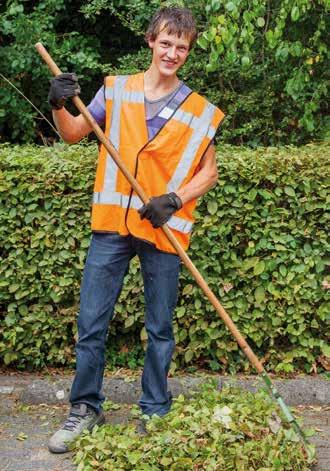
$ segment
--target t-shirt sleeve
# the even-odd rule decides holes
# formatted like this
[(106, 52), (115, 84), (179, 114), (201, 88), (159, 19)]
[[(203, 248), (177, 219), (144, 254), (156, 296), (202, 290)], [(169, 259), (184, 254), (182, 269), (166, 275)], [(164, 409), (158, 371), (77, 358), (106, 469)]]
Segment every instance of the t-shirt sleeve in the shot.
[(100, 87), (100, 88), (90, 103), (87, 108), (93, 117), (99, 125), (103, 125), (105, 121), (106, 108), (105, 107), (104, 85)]

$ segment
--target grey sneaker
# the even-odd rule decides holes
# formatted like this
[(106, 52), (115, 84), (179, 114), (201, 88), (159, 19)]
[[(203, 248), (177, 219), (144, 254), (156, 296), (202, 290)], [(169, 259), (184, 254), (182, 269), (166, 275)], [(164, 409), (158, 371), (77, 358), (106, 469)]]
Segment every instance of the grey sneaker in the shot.
[(77, 436), (78, 437), (84, 430), (92, 430), (95, 425), (100, 425), (105, 423), (105, 417), (102, 411), (98, 415), (92, 408), (85, 404), (82, 403), (72, 406), (68, 417), (60, 430), (59, 430), (50, 438), (48, 446), (50, 452), (55, 453), (64, 453), (69, 451), (69, 446)]

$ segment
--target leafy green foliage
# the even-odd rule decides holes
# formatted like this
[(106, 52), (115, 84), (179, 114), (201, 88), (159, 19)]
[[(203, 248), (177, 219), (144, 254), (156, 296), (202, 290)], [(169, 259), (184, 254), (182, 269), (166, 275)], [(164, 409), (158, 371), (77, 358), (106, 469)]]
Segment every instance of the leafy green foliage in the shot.
[[(75, 315), (79, 282), (89, 240), (88, 221), (91, 184), (88, 173), (93, 173), (93, 164), (91, 160), (84, 163), (86, 175), (82, 175), (77, 171), (80, 166), (78, 148), (70, 149), (69, 155), (60, 152), (65, 149), (60, 146), (53, 148), (45, 148), (41, 153), (37, 148), (11, 147), (1, 147), (1, 225), (3, 229), (1, 233), (1, 306), (7, 311), (2, 321), (2, 340), (0, 348), (6, 365), (16, 361), (22, 366), (29, 364), (39, 366), (48, 361), (52, 363), (65, 364), (72, 356), (70, 345), (72, 343)], [(87, 221), (82, 226), (81, 221)]]
[[(95, 36), (94, 31), (86, 27), (86, 22), (82, 14), (77, 19), (80, 2), (59, 0), (45, 0), (38, 2), (28, 2), (15, 0), (6, 2), (5, 11), (1, 13), (0, 34), (2, 39), (0, 47), (0, 70), (11, 81), (44, 113), (49, 115), (50, 110), (47, 102), (50, 74), (48, 69), (39, 56), (34, 47), (35, 43), (41, 41), (46, 47), (63, 72), (75, 71), (79, 77), (84, 91), (84, 96), (92, 96), (88, 91), (90, 83), (93, 82), (93, 91), (95, 92), (95, 76), (99, 76), (97, 84), (101, 87), (103, 80), (102, 75), (104, 70), (100, 60), (100, 40)], [(15, 142), (32, 142), (43, 135), (50, 136), (50, 131), (48, 125), (38, 123), (39, 114), (7, 83), (0, 78), (1, 82), (0, 93), (0, 134)], [(72, 27), (80, 25), (80, 31), (72, 31)]]
[[(329, 283), (326, 273), (329, 252), (327, 203), (329, 179), (329, 145), (310, 145), (300, 148), (288, 147), (251, 150), (224, 145), (218, 148), (219, 184), (203, 198), (196, 212), (197, 221), (192, 238), (190, 253), (198, 268), (248, 341), (270, 370), (282, 372), (321, 370), (323, 356), (329, 354), (325, 340), (326, 324), (330, 312), (327, 291)], [(2, 145), (0, 149), (0, 250), (0, 354), (4, 362), (23, 368), (29, 366), (72, 364), (74, 359), (74, 340), (80, 281), (90, 236), (90, 201), (97, 152), (95, 146), (13, 147)], [(218, 371), (253, 371), (232, 337), (187, 271), (183, 269), (180, 281), (181, 294), (174, 318), (174, 327), (177, 346), (171, 369), (196, 365)], [(133, 368), (140, 366), (143, 355), (138, 343), (145, 340), (143, 287), (138, 261), (134, 259), (125, 281), (124, 289), (116, 307), (116, 317), (110, 325), (109, 352), (111, 367), (128, 365)]]
[(117, 17), (123, 25), (129, 28), (129, 30), (138, 35), (142, 36), (153, 12), (159, 7), (161, 2), (158, 0), (150, 0), (147, 2), (139, 0), (92, 0), (82, 6), (82, 11), (88, 18), (92, 18), (101, 13), (109, 12), (115, 17)]
[[(242, 471), (252, 470), (277, 471), (309, 471), (311, 459), (305, 458), (298, 438), (285, 422), (281, 423), (274, 406), (263, 392), (254, 394), (229, 388), (217, 391), (215, 385), (208, 384), (190, 400), (185, 399), (182, 395), (175, 399), (170, 413), (161, 418), (154, 416), (146, 423), (149, 434), (143, 437), (136, 434), (133, 425), (108, 425), (97, 428), (90, 434), (85, 433), (75, 444), (76, 451), (75, 462), (78, 466), (78, 471), (117, 470), (157, 471), (162, 470), (197, 470)], [(275, 430), (273, 422), (279, 423)]]
[[(297, 143), (306, 142), (306, 138), (321, 135), (326, 124), (327, 107), (323, 105), (327, 92), (327, 86), (322, 78), (326, 70), (329, 54), (326, 43), (327, 17), (327, 1), (291, 0), (264, 2), (244, 0), (224, 2), (211, 0), (206, 2), (207, 26), (198, 41), (200, 47), (209, 53), (206, 70), (220, 81), (222, 102), (226, 103), (231, 125), (238, 120), (243, 124), (242, 128), (236, 125), (233, 135), (248, 137), (251, 145), (267, 142), (275, 145), (280, 142)], [(266, 134), (272, 134), (270, 140), (266, 139)]]
[[(47, 101), (49, 72), (34, 49), (34, 43), (42, 41), (63, 71), (77, 72), (82, 88), (82, 98), (88, 103), (103, 81), (103, 76), (112, 73), (133, 73), (147, 68), (150, 58), (143, 36), (151, 16), (158, 7), (174, 5), (190, 7), (196, 17), (200, 32), (198, 44), (180, 74), (187, 84), (224, 110), (226, 115), (218, 141), (251, 146), (289, 144), (301, 145), (315, 139), (325, 139), (329, 134), (327, 67), (329, 55), (326, 39), (329, 22), (326, 0), (289, 0), (264, 2), (245, 0), (222, 1), (218, 0), (164, 1), (160, 0), (69, 0), (45, 0), (38, 2), (27, 2), (23, 0), (8, 0), (0, 6), (1, 22), (0, 69), (41, 111), (50, 115)], [(35, 142), (52, 135), (51, 131), (26, 101), (1, 79), (0, 98), (0, 141)]]
[[(107, 370), (114, 370), (120, 368), (127, 368), (131, 370), (135, 370), (143, 366), (144, 360), (144, 352), (142, 343), (136, 340), (136, 335), (132, 337), (132, 326), (135, 321), (135, 316), (131, 316), (129, 315), (124, 323), (124, 330), (127, 330), (130, 326), (129, 332), (124, 332), (115, 338), (115, 342), (110, 336), (108, 347), (106, 353), (106, 366)], [(120, 303), (125, 299), (122, 295)], [(117, 306), (117, 313), (120, 306)], [(138, 290), (140, 293), (140, 286)]]

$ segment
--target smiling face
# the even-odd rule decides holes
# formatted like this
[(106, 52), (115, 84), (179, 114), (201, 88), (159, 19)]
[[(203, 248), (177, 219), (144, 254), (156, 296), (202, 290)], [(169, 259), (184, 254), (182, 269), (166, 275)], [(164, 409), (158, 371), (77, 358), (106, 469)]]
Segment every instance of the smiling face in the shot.
[(185, 62), (189, 54), (190, 44), (189, 38), (183, 35), (179, 36), (174, 34), (170, 34), (165, 30), (161, 30), (155, 39), (156, 40), (149, 40), (148, 43), (153, 52), (152, 65), (156, 67), (161, 75), (169, 77), (175, 75), (178, 70)]

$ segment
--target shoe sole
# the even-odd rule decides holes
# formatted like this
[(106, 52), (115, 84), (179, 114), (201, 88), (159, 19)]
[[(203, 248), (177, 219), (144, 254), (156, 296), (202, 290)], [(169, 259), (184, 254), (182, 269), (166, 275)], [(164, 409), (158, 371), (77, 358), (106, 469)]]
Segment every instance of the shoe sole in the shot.
[[(49, 451), (54, 454), (61, 454), (66, 453), (71, 451), (68, 446), (64, 445), (65, 446), (61, 447), (48, 446)], [(89, 431), (90, 431), (97, 425), (101, 425), (105, 424), (106, 420), (104, 414), (102, 414), (97, 420), (97, 421), (90, 426), (85, 429)]]

